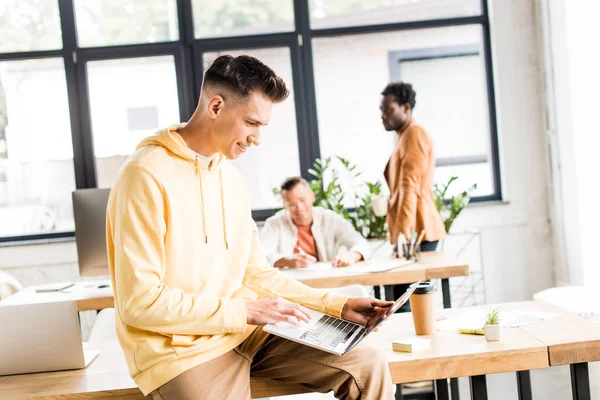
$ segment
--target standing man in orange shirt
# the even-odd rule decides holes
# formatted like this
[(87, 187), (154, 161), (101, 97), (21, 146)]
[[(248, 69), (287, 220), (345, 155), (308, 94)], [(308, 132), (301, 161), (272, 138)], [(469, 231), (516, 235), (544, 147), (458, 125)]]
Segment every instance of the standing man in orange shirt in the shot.
[[(411, 84), (401, 82), (389, 83), (382, 93), (381, 112), (383, 125), (386, 130), (397, 132), (398, 139), (384, 173), (390, 192), (389, 208), (387, 218), (391, 242), (396, 246), (398, 237), (402, 233), (408, 241), (414, 230), (418, 235), (424, 229), (425, 235), (421, 244), (421, 251), (435, 251), (439, 240), (446, 235), (444, 226), (436, 207), (432, 188), (435, 168), (435, 159), (432, 139), (424, 128), (411, 117), (416, 103), (416, 94)], [(409, 284), (386, 287), (386, 296), (400, 297)]]

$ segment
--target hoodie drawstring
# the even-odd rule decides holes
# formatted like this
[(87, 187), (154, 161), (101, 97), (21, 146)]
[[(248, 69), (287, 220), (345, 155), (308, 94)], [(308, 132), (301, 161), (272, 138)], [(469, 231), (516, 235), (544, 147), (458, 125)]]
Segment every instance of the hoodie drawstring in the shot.
[[(200, 184), (200, 190), (202, 206), (201, 208), (202, 216), (203, 232), (205, 240), (205, 243), (208, 243), (208, 238), (207, 233), (205, 211), (205, 205), (203, 189), (202, 172), (199, 166), (199, 161), (196, 157), (196, 168), (198, 173)], [(224, 243), (227, 250), (229, 249), (228, 245), (227, 228), (224, 193), (223, 182), (222, 169), (219, 169), (220, 190), (221, 198), (221, 203), (223, 222)]]
[(202, 214), (202, 218), (203, 232), (205, 240), (205, 243), (208, 243), (208, 239), (206, 226), (205, 209), (205, 204), (203, 192), (202, 175), (201, 169), (200, 168), (198, 164), (198, 159), (196, 156), (196, 169), (198, 173), (200, 185), (201, 203), (202, 201), (201, 210)]
[(223, 221), (223, 228), (225, 245), (227, 250), (228, 250), (228, 240), (227, 236), (226, 219), (225, 205), (224, 192), (223, 186), (222, 169), (219, 169), (220, 186), (221, 194), (221, 202)]

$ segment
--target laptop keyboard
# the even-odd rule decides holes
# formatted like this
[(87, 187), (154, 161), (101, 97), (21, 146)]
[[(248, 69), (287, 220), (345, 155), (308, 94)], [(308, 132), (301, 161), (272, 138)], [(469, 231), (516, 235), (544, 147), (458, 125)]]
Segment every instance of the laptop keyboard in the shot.
[(307, 331), (299, 338), (302, 339), (309, 343), (318, 345), (325, 348), (334, 349), (341, 343), (346, 343), (357, 329), (361, 328), (359, 325), (326, 315), (324, 315)]

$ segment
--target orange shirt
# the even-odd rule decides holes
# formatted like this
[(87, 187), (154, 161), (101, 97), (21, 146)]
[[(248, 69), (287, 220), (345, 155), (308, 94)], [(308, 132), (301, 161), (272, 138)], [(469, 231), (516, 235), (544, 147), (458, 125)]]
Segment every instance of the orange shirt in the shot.
[(294, 248), (293, 253), (296, 254), (300, 253), (297, 247), (300, 247), (308, 254), (314, 257), (318, 260), (318, 253), (316, 247), (316, 243), (313, 235), (311, 230), (311, 226), (297, 226), (298, 232), (298, 240)]

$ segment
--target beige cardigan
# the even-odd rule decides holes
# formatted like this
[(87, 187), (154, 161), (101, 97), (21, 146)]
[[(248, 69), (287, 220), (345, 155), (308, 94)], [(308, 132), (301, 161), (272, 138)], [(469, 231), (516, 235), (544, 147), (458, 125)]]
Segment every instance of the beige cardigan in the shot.
[[(313, 224), (311, 230), (315, 239), (318, 256), (320, 261), (332, 261), (337, 255), (339, 246), (343, 245), (351, 251), (355, 251), (361, 254), (366, 261), (371, 256), (370, 244), (355, 230), (351, 223), (335, 212), (318, 207), (313, 207)], [(283, 210), (266, 220), (260, 235), (260, 243), (269, 263), (273, 265), (281, 258), (293, 257), (293, 251), (298, 239), (298, 230), (287, 211)]]

